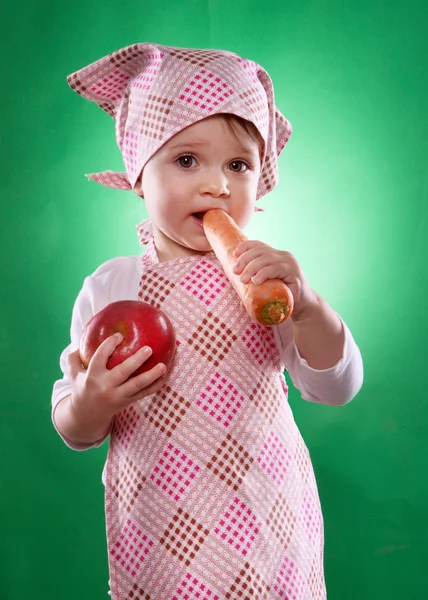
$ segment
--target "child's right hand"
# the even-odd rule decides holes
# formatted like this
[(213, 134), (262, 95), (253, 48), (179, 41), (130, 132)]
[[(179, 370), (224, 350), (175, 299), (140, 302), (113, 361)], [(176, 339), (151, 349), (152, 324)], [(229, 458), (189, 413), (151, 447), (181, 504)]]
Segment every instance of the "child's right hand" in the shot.
[(159, 363), (150, 370), (137, 376), (131, 377), (132, 373), (146, 361), (152, 353), (150, 348), (142, 348), (122, 363), (110, 370), (106, 368), (110, 356), (123, 338), (120, 333), (116, 333), (104, 341), (95, 352), (87, 369), (82, 366), (78, 350), (71, 353), (68, 358), (68, 366), (69, 376), (72, 393), (69, 399), (73, 415), (73, 421), (85, 423), (84, 430), (91, 422), (95, 430), (104, 429), (110, 423), (114, 415), (134, 402), (158, 391), (166, 384), (166, 368), (163, 363)]

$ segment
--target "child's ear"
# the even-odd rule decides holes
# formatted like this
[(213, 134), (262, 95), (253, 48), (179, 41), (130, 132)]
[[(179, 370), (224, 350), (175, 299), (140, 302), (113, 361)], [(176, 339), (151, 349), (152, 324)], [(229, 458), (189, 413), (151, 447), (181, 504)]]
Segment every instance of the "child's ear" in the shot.
[(144, 194), (143, 194), (141, 178), (139, 178), (135, 184), (134, 186), (134, 190), (136, 194), (142, 198), (144, 198)]

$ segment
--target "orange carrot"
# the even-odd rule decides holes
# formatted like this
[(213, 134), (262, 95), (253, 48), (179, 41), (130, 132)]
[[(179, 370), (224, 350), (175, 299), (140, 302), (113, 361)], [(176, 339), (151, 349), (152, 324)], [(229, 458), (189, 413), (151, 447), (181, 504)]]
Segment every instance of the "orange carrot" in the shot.
[(206, 236), (213, 250), (224, 269), (226, 275), (230, 281), (251, 318), (264, 325), (277, 325), (285, 320), (291, 315), (293, 308), (293, 295), (285, 283), (279, 279), (270, 279), (259, 285), (249, 282), (245, 284), (240, 280), (240, 276), (233, 272), (234, 265), (238, 259), (233, 256), (234, 251), (240, 243), (248, 239), (238, 227), (230, 216), (221, 209), (213, 209), (206, 212), (203, 217), (203, 225)]

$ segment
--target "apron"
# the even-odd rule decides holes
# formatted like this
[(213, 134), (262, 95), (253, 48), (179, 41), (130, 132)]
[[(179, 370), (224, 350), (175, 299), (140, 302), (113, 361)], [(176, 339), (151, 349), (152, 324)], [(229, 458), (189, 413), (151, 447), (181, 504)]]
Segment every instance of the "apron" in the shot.
[(309, 454), (294, 420), (287, 398), (287, 388), (273, 330), (251, 321), (213, 252), (159, 263), (152, 238), (144, 255), (138, 298), (163, 310), (172, 321), (177, 337), (177, 351), (164, 389), (141, 400), (116, 415), (107, 459), (105, 503), (111, 595), (113, 600), (312, 600), (326, 600), (323, 570), (323, 521), (315, 479)]

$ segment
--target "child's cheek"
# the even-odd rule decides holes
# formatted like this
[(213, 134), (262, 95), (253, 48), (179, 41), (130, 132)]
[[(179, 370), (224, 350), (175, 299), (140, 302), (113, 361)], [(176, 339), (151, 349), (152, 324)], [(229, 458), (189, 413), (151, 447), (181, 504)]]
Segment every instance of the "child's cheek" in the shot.
[(236, 218), (236, 222), (238, 226), (242, 229), (243, 229), (248, 225), (252, 218), (254, 214), (255, 203), (248, 203), (245, 209), (240, 211)]

